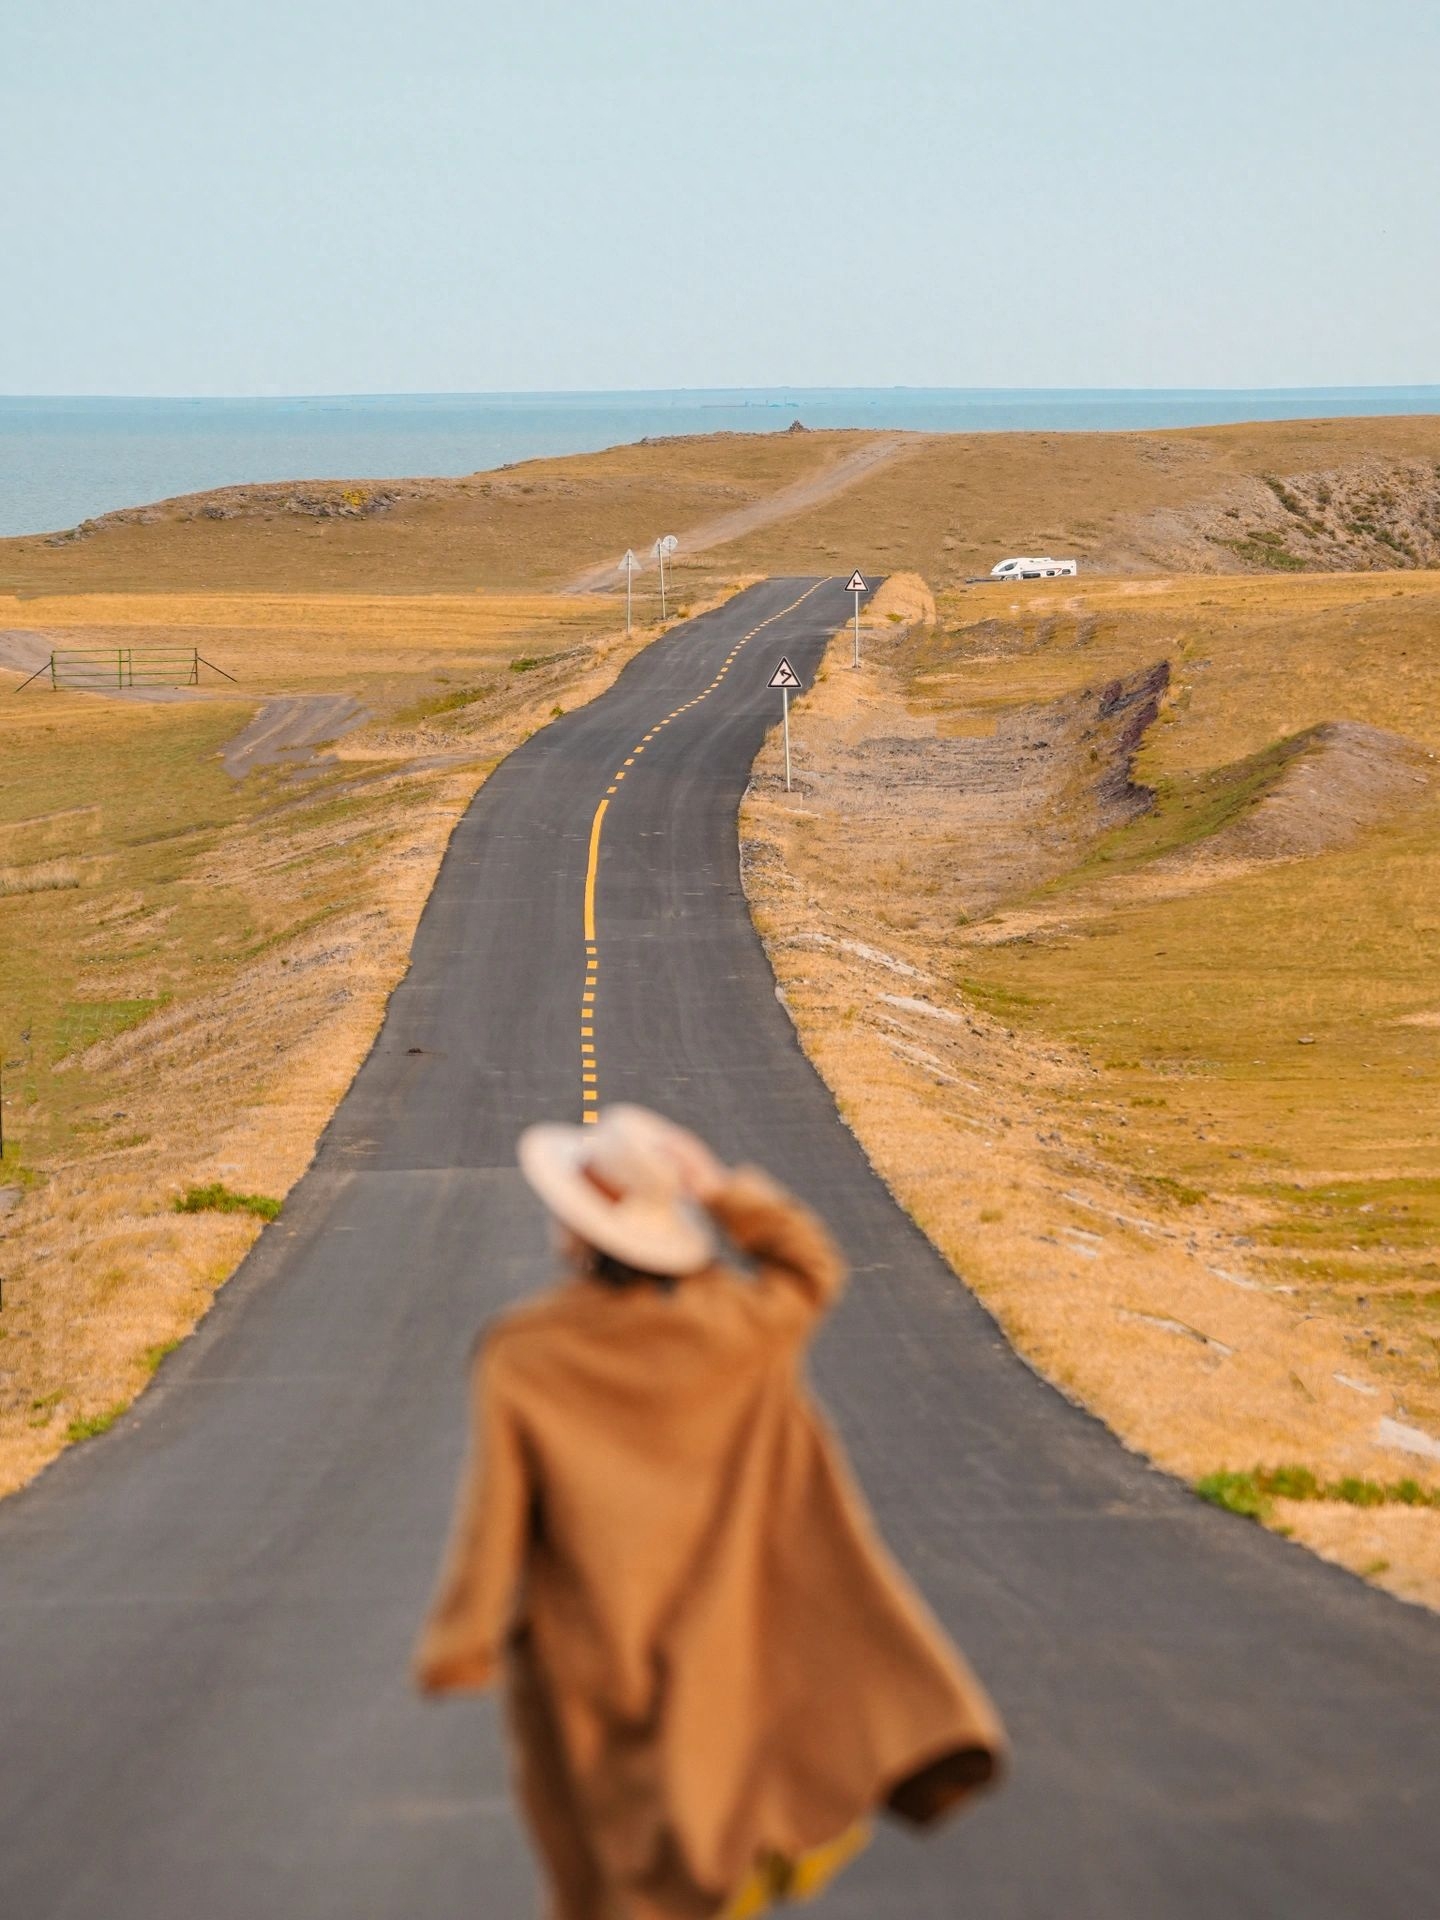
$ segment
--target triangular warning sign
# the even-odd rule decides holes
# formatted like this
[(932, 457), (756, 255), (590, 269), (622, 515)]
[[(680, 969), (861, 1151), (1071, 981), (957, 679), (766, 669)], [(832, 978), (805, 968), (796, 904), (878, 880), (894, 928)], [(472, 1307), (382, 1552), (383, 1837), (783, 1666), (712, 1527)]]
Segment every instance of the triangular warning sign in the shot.
[(847, 583), (845, 590), (851, 592), (862, 592), (866, 590), (867, 584), (861, 572), (857, 569), (852, 575)]
[(796, 690), (802, 685), (787, 657), (782, 657), (768, 683), (770, 689)]

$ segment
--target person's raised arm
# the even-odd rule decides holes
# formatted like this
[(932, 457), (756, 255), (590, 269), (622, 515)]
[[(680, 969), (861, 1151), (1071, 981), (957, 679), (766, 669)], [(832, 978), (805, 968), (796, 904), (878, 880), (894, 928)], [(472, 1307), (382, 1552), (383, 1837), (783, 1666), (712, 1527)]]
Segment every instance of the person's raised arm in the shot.
[(531, 1490), (515, 1419), (496, 1380), (493, 1352), (484, 1344), (477, 1353), (472, 1374), (472, 1437), (470, 1455), (462, 1475), (449, 1543), (436, 1592), (416, 1649), (413, 1666), (417, 1684), (428, 1693), (484, 1688), (493, 1678), (512, 1620), (530, 1508)]
[(757, 1264), (757, 1285), (784, 1315), (809, 1320), (826, 1312), (845, 1283), (846, 1267), (838, 1248), (817, 1215), (757, 1167), (743, 1166), (729, 1171), (703, 1197), (703, 1204), (736, 1247)]

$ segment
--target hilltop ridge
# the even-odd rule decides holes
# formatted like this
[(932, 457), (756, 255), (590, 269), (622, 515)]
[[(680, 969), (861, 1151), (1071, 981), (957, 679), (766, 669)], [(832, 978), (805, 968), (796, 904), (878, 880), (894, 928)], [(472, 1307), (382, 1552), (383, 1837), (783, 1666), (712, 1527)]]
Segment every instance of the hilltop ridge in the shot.
[(628, 545), (642, 551), (659, 532), (718, 528), (720, 543), (676, 555), (676, 570), (703, 584), (766, 572), (811, 572), (820, 567), (918, 572), (943, 591), (1013, 552), (1052, 551), (1078, 557), (1087, 572), (1301, 572), (1440, 565), (1440, 415), (1275, 422), (1153, 431), (904, 434), (838, 430), (674, 437), (563, 458), (534, 460), (462, 477), (281, 482), (232, 487), (119, 510), (58, 533), (0, 540), (0, 592), (181, 591), (416, 592), (562, 588), (586, 570), (601, 578)]

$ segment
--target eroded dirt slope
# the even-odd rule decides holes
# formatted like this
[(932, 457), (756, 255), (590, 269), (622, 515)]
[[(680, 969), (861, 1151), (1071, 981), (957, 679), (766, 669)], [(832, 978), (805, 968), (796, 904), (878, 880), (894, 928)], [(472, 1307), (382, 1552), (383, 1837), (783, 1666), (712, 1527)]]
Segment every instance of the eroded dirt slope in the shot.
[(1353, 571), (1440, 567), (1440, 462), (1390, 459), (1373, 455), (1349, 465), (1268, 474), (1239, 481), (1189, 505), (1136, 516), (1118, 525), (1105, 557), (1115, 571), (1129, 571), (1142, 564), (1166, 570), (1224, 572)]

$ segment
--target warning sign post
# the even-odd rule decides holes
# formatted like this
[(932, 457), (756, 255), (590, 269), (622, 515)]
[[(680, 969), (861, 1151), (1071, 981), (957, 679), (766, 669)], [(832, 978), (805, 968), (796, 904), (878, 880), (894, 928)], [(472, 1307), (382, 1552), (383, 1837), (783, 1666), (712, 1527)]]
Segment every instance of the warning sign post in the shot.
[(854, 634), (852, 666), (858, 668), (860, 661), (860, 612), (861, 596), (867, 591), (867, 584), (861, 572), (857, 569), (853, 573), (846, 585), (846, 590), (854, 594)]
[(800, 687), (801, 683), (787, 657), (782, 657), (768, 683), (770, 688), (782, 691), (783, 713), (785, 788), (787, 792), (791, 791), (791, 764), (788, 701), (790, 691)]

